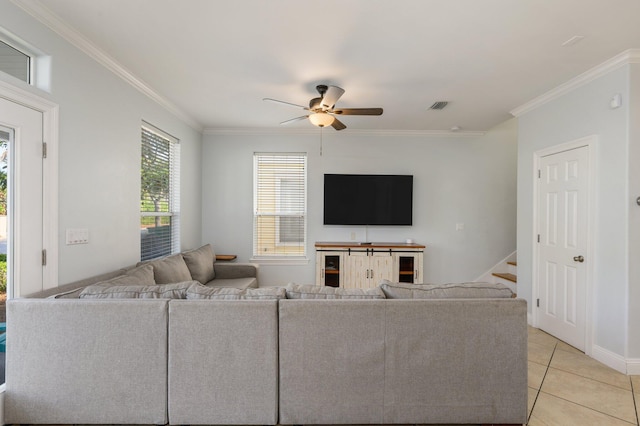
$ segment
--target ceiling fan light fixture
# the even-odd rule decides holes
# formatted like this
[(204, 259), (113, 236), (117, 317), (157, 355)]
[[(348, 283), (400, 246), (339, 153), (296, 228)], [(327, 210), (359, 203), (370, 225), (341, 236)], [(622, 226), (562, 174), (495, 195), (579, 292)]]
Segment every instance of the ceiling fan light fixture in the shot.
[(325, 127), (330, 125), (334, 122), (335, 118), (331, 115), (323, 112), (313, 113), (313, 114), (309, 115), (309, 121), (313, 124), (319, 127)]

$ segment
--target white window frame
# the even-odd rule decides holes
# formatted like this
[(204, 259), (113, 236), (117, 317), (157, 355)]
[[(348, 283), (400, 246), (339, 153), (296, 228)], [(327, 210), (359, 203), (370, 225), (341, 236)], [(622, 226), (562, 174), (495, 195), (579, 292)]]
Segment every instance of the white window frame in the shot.
[(23, 54), (29, 58), (29, 65), (28, 82), (7, 73), (1, 70), (2, 74), (17, 82), (36, 87), (47, 92), (51, 92), (51, 57), (13, 34), (0, 27), (0, 41)]
[[(307, 250), (307, 154), (294, 152), (276, 153), (255, 152), (254, 157), (254, 182), (253, 223), (253, 256), (251, 260), (263, 263), (278, 263), (285, 264), (308, 263)], [(274, 207), (272, 211), (260, 211), (257, 206), (261, 206), (259, 185), (260, 173), (259, 166), (260, 162), (270, 158), (275, 161), (279, 158), (285, 158), (290, 157), (297, 161), (302, 161), (302, 174), (293, 176), (284, 173), (274, 172)], [(282, 217), (286, 216), (293, 217), (301, 217), (303, 222), (302, 242), (294, 242), (280, 241), (280, 221), (276, 219), (273, 231), (274, 247), (278, 252), (265, 254), (259, 251), (258, 235), (263, 235), (259, 228), (259, 218), (268, 216)], [(283, 202), (281, 187), (283, 180), (289, 179), (293, 180), (303, 178), (301, 202), (300, 206), (301, 210), (294, 211), (289, 209)]]
[[(164, 253), (157, 257), (180, 252), (181, 247), (180, 240), (180, 144), (178, 139), (150, 124), (144, 121), (141, 127), (141, 133), (145, 131), (151, 133), (169, 143), (169, 189), (169, 200), (168, 212), (153, 212), (141, 211), (140, 214), (141, 219), (145, 217), (171, 217), (171, 246), (170, 253)], [(142, 239), (145, 231), (141, 228), (140, 233), (140, 238), (141, 246), (140, 251), (142, 260), (150, 260), (151, 258), (143, 258), (142, 247)], [(141, 135), (141, 150), (144, 143), (144, 137)], [(141, 187), (141, 201), (143, 196)]]

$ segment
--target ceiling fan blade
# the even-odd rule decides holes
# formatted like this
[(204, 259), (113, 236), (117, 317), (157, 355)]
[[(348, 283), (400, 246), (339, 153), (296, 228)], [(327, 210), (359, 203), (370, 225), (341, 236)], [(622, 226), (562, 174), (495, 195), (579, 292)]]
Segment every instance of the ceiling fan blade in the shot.
[(338, 110), (328, 111), (334, 114), (343, 115), (382, 115), (384, 109), (380, 108), (343, 108)]
[(299, 121), (304, 120), (308, 118), (308, 116), (302, 116), (298, 117), (281, 122), (280, 125), (285, 125), (293, 123)]
[(342, 96), (345, 91), (341, 88), (336, 86), (328, 86), (327, 90), (324, 94), (322, 98), (321, 105), (324, 109), (332, 109), (337, 101)]
[(304, 109), (304, 110), (308, 110), (308, 108), (304, 106), (292, 103), (274, 99), (270, 98), (263, 98), (263, 101), (265, 101), (277, 103), (291, 106)]
[(341, 121), (336, 118), (335, 118), (332, 124), (330, 125), (337, 131), (345, 129), (347, 126), (342, 123)]

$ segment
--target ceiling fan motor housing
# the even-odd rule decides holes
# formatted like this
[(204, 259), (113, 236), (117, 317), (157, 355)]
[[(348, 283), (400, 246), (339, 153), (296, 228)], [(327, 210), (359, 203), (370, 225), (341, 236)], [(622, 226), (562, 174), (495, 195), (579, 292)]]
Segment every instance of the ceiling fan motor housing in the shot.
[(329, 86), (320, 84), (316, 86), (316, 89), (321, 96), (322, 98), (327, 91)]

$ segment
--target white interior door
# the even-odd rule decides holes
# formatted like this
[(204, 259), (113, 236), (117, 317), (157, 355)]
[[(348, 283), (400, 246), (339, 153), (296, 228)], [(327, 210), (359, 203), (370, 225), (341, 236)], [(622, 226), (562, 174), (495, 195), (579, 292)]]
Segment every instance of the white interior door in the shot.
[(9, 273), (8, 280), (8, 297), (16, 297), (43, 290), (43, 122), (43, 113), (13, 102), (0, 98), (0, 125), (13, 131), (13, 144), (10, 148), (11, 165), (9, 165), (8, 204), (9, 227), (8, 234), (7, 256)]
[(588, 236), (587, 232), (589, 181), (589, 146), (584, 146), (540, 158), (538, 186), (538, 228), (539, 235), (537, 272), (538, 286), (536, 305), (537, 309), (538, 327), (581, 350), (585, 350), (586, 332), (587, 261), (587, 244)]

